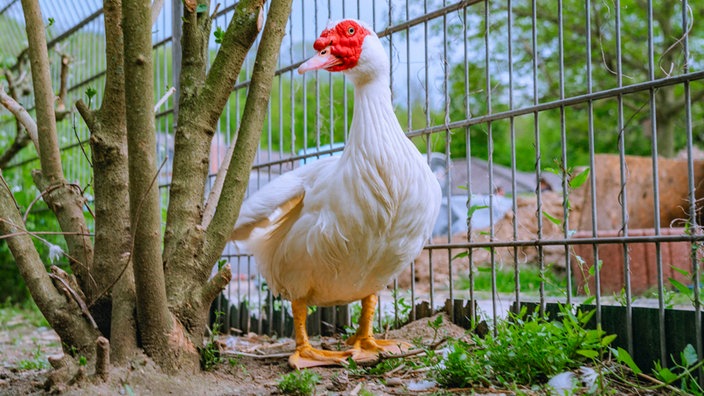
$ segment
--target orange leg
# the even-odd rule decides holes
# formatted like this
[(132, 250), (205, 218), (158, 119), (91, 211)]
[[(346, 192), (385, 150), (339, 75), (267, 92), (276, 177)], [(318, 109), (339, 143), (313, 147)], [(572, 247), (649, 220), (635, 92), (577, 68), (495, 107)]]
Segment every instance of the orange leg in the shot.
[(289, 364), (292, 368), (299, 369), (311, 367), (333, 365), (346, 365), (348, 357), (352, 356), (354, 351), (350, 350), (346, 351), (326, 351), (313, 348), (310, 344), (307, 334), (306, 327), (307, 307), (306, 303), (300, 300), (292, 301), (296, 348), (295, 353), (289, 357)]
[(347, 340), (347, 344), (352, 346), (354, 360), (358, 362), (363, 362), (376, 360), (379, 353), (382, 352), (397, 354), (404, 352), (410, 349), (411, 345), (405, 342), (396, 340), (378, 340), (373, 337), (373, 319), (376, 306), (378, 300), (376, 295), (373, 294), (366, 297), (362, 300), (362, 309), (358, 329), (355, 335), (351, 337)]

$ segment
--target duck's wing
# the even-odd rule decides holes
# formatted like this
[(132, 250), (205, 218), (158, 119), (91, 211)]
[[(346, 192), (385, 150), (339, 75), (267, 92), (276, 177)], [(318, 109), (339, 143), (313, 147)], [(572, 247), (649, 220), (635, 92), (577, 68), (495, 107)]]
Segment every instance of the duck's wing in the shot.
[(267, 184), (244, 202), (240, 211), (239, 217), (229, 239), (242, 241), (249, 239), (254, 229), (276, 227), (284, 222), (288, 223), (300, 214), (307, 189), (313, 181), (333, 163), (337, 161), (339, 157), (330, 157), (314, 162), (282, 175)]

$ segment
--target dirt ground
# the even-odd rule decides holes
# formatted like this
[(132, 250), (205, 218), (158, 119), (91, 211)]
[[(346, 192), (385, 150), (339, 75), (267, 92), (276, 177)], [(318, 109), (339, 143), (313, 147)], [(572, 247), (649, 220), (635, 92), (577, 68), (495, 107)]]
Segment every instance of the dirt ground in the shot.
[[(135, 360), (127, 367), (113, 368), (106, 383), (92, 383), (88, 381), (81, 385), (68, 387), (63, 394), (72, 395), (259, 395), (281, 394), (276, 386), (282, 375), (292, 372), (287, 363), (287, 357), (294, 347), (293, 339), (277, 339), (251, 334), (238, 337), (223, 336), (219, 339), (223, 346), (223, 362), (212, 371), (190, 376), (169, 376), (164, 374), (148, 359), (143, 357)], [(43, 327), (35, 327), (19, 314), (0, 325), (0, 395), (45, 395), (44, 383), (49, 372), (47, 356), (61, 354), (60, 342), (54, 330)], [(372, 394), (376, 395), (415, 394), (419, 392), (408, 392), (410, 387), (427, 385), (427, 371), (397, 370), (389, 375), (371, 376), (354, 376), (345, 368), (312, 368), (321, 378), (314, 394), (321, 395), (345, 395)], [(429, 344), (433, 341), (433, 332), (424, 319), (414, 322), (401, 329), (389, 332), (387, 336), (395, 339), (416, 340), (420, 339)], [(451, 324), (446, 316), (438, 336), (460, 338), (465, 334), (464, 329)], [(333, 338), (313, 339), (314, 343), (334, 345), (341, 340)], [(438, 389), (432, 386), (423, 393)]]

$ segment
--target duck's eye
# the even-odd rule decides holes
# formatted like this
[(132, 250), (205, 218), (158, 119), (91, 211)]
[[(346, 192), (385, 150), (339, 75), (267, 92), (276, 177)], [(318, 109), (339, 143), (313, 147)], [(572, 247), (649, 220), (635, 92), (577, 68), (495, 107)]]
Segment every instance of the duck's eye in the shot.
[(348, 29), (348, 33), (349, 35), (353, 35), (355, 32), (355, 31), (354, 27), (349, 27)]
[(320, 54), (321, 55), (326, 55), (328, 51), (326, 50), (328, 49), (325, 49), (321, 51)]

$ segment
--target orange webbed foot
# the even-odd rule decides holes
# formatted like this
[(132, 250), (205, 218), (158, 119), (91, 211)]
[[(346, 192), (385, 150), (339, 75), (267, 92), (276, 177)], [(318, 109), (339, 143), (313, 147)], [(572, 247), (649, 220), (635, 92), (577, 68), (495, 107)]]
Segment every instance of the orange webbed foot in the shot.
[(309, 345), (298, 347), (294, 353), (289, 358), (289, 365), (295, 369), (300, 369), (313, 367), (337, 365), (343, 366), (347, 366), (347, 359), (352, 356), (353, 356), (354, 350), (340, 351), (327, 351), (313, 348)]
[(347, 344), (353, 347), (350, 351), (354, 351), (353, 359), (357, 362), (360, 363), (377, 360), (380, 353), (392, 355), (402, 354), (412, 349), (412, 345), (404, 341), (398, 340), (390, 340), (378, 339), (366, 336), (362, 337), (355, 335), (347, 339)]

